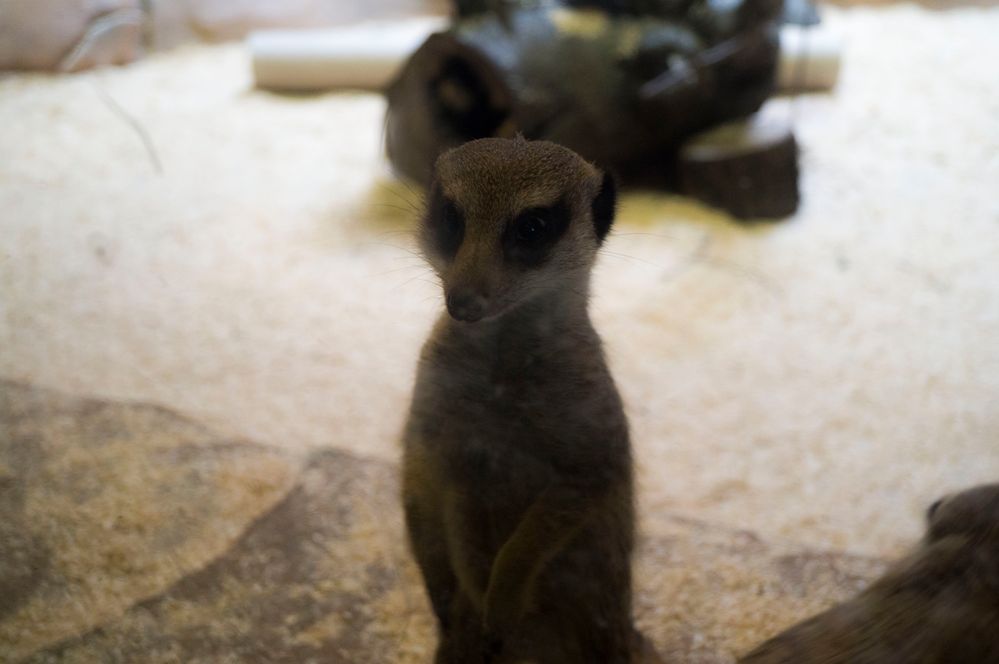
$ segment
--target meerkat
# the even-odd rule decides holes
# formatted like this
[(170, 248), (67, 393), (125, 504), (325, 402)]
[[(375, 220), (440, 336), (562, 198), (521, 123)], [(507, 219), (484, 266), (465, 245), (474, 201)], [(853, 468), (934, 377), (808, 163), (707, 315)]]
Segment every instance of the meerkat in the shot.
[(983, 485), (937, 501), (928, 509), (926, 534), (919, 546), (858, 596), (793, 627), (765, 643), (738, 661), (742, 664), (980, 664), (999, 662), (999, 484)]
[(422, 350), (404, 441), (402, 495), (409, 540), (439, 626), (437, 663), (532, 662), (539, 664), (612, 664), (636, 661), (631, 651), (649, 647), (633, 627), (631, 608), (631, 558), (634, 541), (633, 473), (628, 427), (622, 404), (588, 313), (591, 268), (615, 218), (615, 181), (564, 146), (520, 139), (479, 139), (440, 155), (419, 232), (420, 248), (442, 283), (446, 307)]

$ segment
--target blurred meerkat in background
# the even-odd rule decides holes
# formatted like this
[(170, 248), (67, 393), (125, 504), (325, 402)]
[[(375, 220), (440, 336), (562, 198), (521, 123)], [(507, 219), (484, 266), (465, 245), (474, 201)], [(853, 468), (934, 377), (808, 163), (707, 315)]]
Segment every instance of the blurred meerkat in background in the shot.
[(742, 664), (978, 664), (999, 663), (999, 483), (980, 486), (938, 500), (927, 511), (927, 533), (917, 548), (856, 597), (800, 623), (768, 641), (738, 661)]

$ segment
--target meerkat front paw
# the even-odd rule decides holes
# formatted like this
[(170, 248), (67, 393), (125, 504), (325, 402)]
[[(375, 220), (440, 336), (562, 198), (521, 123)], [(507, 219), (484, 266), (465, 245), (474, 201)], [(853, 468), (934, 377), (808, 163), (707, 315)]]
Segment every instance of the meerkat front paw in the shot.
[(491, 589), (487, 594), (483, 622), (484, 633), (486, 642), (491, 644), (500, 643), (508, 636), (514, 632), (519, 624), (522, 616), (522, 602), (521, 593), (509, 589), (505, 592), (501, 592)]

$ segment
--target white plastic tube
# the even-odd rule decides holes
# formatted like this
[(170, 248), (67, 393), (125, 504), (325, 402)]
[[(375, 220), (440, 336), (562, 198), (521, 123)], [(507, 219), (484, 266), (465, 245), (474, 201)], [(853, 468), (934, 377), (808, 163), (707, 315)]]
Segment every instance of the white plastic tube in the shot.
[[(347, 27), (316, 30), (271, 30), (254, 32), (248, 38), (256, 86), (265, 89), (310, 91), (341, 88), (381, 90), (389, 83), (410, 56), (430, 34), (446, 28), (447, 18), (422, 18), (362, 24)], [(795, 26), (783, 26), (780, 36), (781, 49), (777, 77), (778, 88), (787, 91), (831, 89), (837, 81), (842, 50), (841, 40), (835, 33), (821, 26), (806, 29)]]
[(843, 47), (841, 38), (833, 31), (820, 25), (811, 27), (785, 25), (780, 30), (780, 52), (777, 76), (777, 85), (780, 90), (789, 92), (802, 91), (828, 90), (834, 87), (838, 78)]
[(340, 88), (381, 89), (387, 85), (408, 58), (430, 34), (445, 28), (447, 21), (441, 18), (425, 18), (399, 21), (360, 24), (349, 27), (314, 30), (270, 30), (251, 33), (248, 38), (256, 87), (268, 89), (307, 91)]

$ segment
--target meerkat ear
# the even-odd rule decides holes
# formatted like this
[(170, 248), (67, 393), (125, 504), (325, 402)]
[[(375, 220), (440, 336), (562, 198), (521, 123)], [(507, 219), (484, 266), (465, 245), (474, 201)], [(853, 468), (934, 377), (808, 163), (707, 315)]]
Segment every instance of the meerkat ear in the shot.
[(591, 205), (592, 217), (598, 241), (602, 243), (609, 231), (614, 220), (616, 205), (616, 184), (613, 177), (608, 173), (604, 173), (600, 188)]

